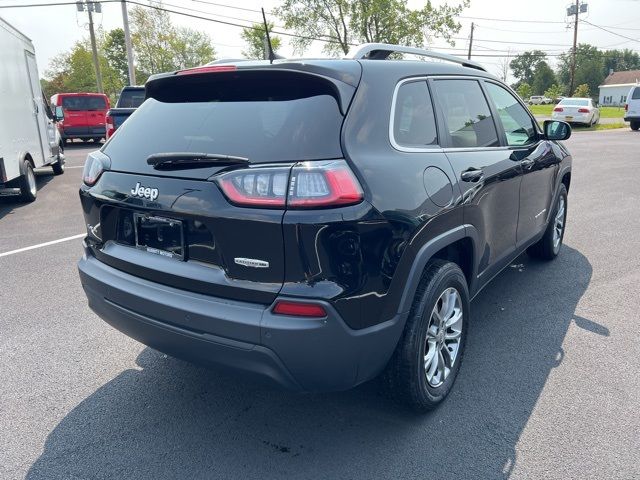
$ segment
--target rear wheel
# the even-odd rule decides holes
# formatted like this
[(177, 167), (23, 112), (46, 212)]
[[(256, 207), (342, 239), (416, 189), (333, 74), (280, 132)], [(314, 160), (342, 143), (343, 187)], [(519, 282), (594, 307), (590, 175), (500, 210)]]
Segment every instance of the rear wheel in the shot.
[(65, 169), (64, 152), (64, 148), (61, 141), (59, 148), (59, 152), (57, 161), (53, 164), (52, 165), (52, 169), (54, 174), (56, 175), (60, 175), (64, 173)]
[(556, 258), (559, 253), (562, 243), (565, 230), (567, 207), (567, 192), (565, 184), (561, 184), (559, 195), (554, 208), (546, 230), (544, 236), (535, 244), (530, 247), (527, 251), (531, 256), (546, 260), (552, 260)]
[(101, 137), (94, 137), (93, 140), (94, 143), (99, 143), (101, 141)]
[(37, 186), (34, 172), (33, 168), (31, 164), (28, 160), (24, 160), (23, 165), (23, 173), (20, 179), (20, 196), (23, 201), (28, 202), (32, 202), (36, 199), (37, 193)]
[(635, 131), (638, 131), (640, 128), (640, 121), (633, 121), (631, 122), (630, 123), (630, 128)]
[(433, 409), (443, 401), (451, 389), (459, 370), (464, 351), (469, 314), (469, 300), (466, 279), (463, 273), (455, 263), (440, 260), (431, 261), (425, 271), (415, 296), (414, 302), (402, 336), (391, 359), (382, 376), (384, 386), (390, 396), (418, 411), (425, 411)]

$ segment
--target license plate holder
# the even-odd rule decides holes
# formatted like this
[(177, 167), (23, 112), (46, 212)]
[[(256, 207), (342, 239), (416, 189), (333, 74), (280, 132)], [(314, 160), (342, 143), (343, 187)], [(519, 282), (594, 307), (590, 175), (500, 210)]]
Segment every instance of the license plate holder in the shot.
[(136, 248), (165, 257), (184, 260), (185, 256), (184, 225), (183, 227), (183, 221), (165, 217), (138, 213), (134, 213), (135, 236)]
[(569, 121), (573, 120), (573, 116), (565, 116), (565, 120)]

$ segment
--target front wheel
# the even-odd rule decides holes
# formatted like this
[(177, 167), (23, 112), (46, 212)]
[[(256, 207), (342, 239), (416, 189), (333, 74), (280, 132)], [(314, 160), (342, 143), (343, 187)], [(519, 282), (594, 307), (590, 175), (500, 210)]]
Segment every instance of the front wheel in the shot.
[(459, 267), (454, 263), (441, 260), (434, 260), (428, 264), (417, 290), (407, 323), (395, 351), (382, 376), (383, 385), (390, 396), (418, 411), (427, 411), (433, 409), (443, 401), (451, 390), (461, 365), (465, 345), (469, 314), (469, 294), (465, 276)]
[(559, 194), (543, 237), (536, 243), (528, 248), (527, 252), (533, 257), (539, 258), (545, 260), (552, 260), (556, 258), (560, 251), (564, 235), (565, 229), (567, 210), (567, 192), (565, 184), (561, 184)]

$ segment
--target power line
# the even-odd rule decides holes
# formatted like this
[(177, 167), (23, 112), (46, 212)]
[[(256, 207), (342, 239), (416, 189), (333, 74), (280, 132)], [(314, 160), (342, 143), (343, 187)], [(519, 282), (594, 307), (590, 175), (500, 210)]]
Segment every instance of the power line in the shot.
[(617, 33), (607, 29), (607, 28), (594, 24), (585, 20), (581, 20), (581, 22), (585, 23), (610, 34), (632, 41), (640, 43), (640, 39), (636, 39)]
[(484, 17), (459, 16), (457, 18), (473, 20), (488, 21), (503, 22), (526, 23), (532, 23), (555, 24), (566, 24), (562, 21), (553, 21), (531, 20), (509, 19), (490, 18)]

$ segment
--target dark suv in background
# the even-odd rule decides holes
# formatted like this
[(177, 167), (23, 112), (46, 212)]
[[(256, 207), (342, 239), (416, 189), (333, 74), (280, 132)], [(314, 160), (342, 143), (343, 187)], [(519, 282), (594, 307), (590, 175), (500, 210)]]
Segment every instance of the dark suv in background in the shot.
[[(563, 238), (572, 159), (560, 141), (569, 137), (571, 128), (563, 122), (547, 122), (543, 131), (514, 92), (477, 64), (448, 55), (385, 44), (362, 45), (352, 59), (261, 62), (209, 66), (155, 76), (146, 83), (146, 100), (110, 141), (87, 158), (80, 195), (88, 232), (78, 270), (91, 308), (106, 321), (128, 335), (160, 351), (197, 362), (225, 366), (263, 377), (292, 390), (315, 391), (347, 389), (380, 375), (390, 393), (419, 410), (433, 408), (447, 395), (460, 368), (470, 320), (470, 300), (500, 271), (525, 250), (548, 261), (558, 255)], [(446, 61), (389, 61), (390, 54), (411, 53)]]

